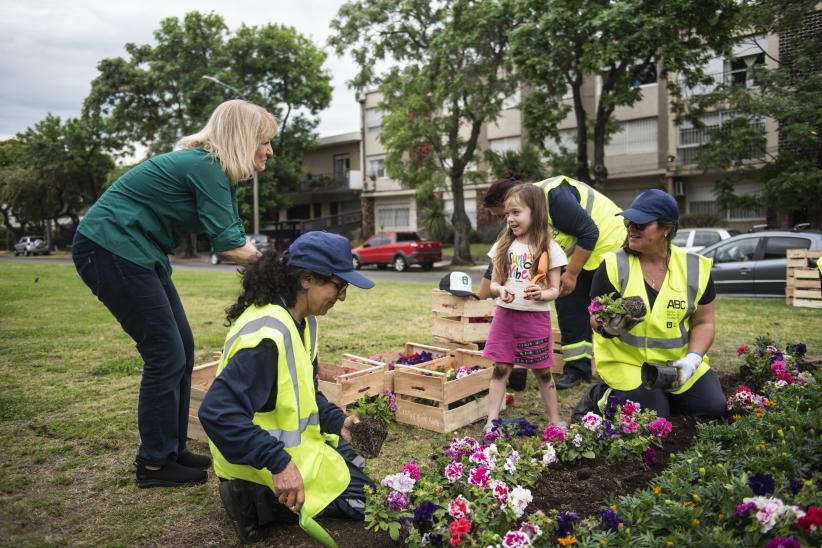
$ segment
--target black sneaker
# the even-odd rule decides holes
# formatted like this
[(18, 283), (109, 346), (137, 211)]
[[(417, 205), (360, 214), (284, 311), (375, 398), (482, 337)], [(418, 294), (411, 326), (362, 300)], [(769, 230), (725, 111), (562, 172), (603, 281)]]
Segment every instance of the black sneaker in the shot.
[(200, 484), (207, 482), (207, 473), (204, 471), (184, 466), (173, 461), (170, 461), (157, 470), (149, 470), (144, 464), (139, 461), (135, 461), (136, 469), (136, 480), (137, 486), (141, 488), (162, 487), (175, 487)]
[(211, 456), (195, 454), (187, 450), (186, 450), (178, 456), (176, 462), (181, 465), (187, 467), (202, 470), (207, 470), (212, 464)]
[(571, 388), (579, 384), (583, 381), (582, 377), (571, 373), (566, 371), (563, 376), (556, 381), (556, 386), (559, 390)]
[(219, 489), (220, 498), (238, 537), (244, 544), (251, 544), (261, 541), (267, 536), (268, 530), (258, 524), (256, 507), (254, 503), (253, 492), (243, 480), (229, 480), (220, 482)]
[(572, 412), (572, 422), (581, 422), (582, 418), (589, 412), (600, 414), (597, 407), (597, 403), (604, 391), (604, 383), (600, 382), (589, 384), (582, 397), (575, 407)]

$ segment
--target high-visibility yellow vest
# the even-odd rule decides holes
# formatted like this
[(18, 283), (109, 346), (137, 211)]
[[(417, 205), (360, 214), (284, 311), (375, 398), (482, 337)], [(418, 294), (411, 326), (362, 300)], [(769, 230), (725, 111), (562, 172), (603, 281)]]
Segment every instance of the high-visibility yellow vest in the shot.
[[(343, 492), (350, 482), (350, 475), (345, 461), (335, 449), (339, 438), (335, 435), (323, 434), (320, 429), (313, 379), (313, 362), (317, 355), (317, 322), (315, 317), (308, 316), (303, 340), (299, 335), (293, 320), (285, 308), (271, 304), (261, 307), (251, 306), (243, 312), (229, 331), (217, 371), (218, 377), (233, 356), (241, 349), (257, 347), (264, 339), (272, 340), (277, 346), (277, 393), (274, 410), (254, 413), (252, 422), (283, 443), (303, 478), (305, 492), (304, 510), (313, 518)], [(273, 488), (272, 472), (247, 465), (230, 463), (209, 439), (215, 472), (219, 478), (242, 479)]]
[[(680, 359), (687, 354), (693, 315), (709, 281), (712, 262), (707, 258), (686, 252), (675, 246), (671, 246), (671, 255), (668, 266), (668, 271), (652, 309), (649, 304), (639, 259), (621, 249), (604, 257), (609, 281), (623, 297), (640, 296), (645, 303), (647, 311), (644, 320), (631, 329), (627, 334), (608, 339), (595, 332), (593, 339), (597, 370), (604, 381), (613, 389), (629, 391), (641, 386), (641, 367), (644, 362), (660, 364)], [(706, 355), (694, 374), (681, 388), (674, 392), (678, 394), (687, 391), (699, 378), (709, 370), (709, 359)]]
[[(622, 211), (616, 204), (603, 194), (584, 183), (565, 176), (557, 176), (534, 184), (544, 190), (547, 202), (549, 192), (565, 181), (577, 190), (580, 196), (580, 206), (586, 211), (598, 228), (599, 236), (591, 255), (583, 266), (585, 270), (595, 270), (601, 262), (604, 254), (620, 248), (624, 242), (627, 234), (623, 218), (616, 215)], [(548, 221), (553, 226), (553, 237), (562, 248), (570, 259), (576, 245), (576, 237), (562, 232), (555, 228), (551, 217), (549, 206)]]

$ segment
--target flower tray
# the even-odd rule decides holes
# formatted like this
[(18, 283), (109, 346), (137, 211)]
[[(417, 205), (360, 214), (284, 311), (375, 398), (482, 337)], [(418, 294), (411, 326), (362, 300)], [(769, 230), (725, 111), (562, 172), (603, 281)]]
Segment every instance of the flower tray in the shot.
[(487, 339), (495, 309), (495, 302), (489, 299), (483, 300), (478, 300), (471, 297), (457, 297), (445, 291), (434, 289), (432, 293), (432, 332), (435, 337), (458, 343), (484, 343)]
[(397, 351), (388, 352), (369, 358), (363, 358), (351, 355), (351, 357), (361, 361), (370, 361), (384, 367), (384, 388), (394, 392), (394, 367), (398, 360), (403, 356), (407, 356), (424, 352), (432, 354), (433, 360), (420, 364), (409, 366), (416, 367), (424, 365), (435, 369), (452, 351), (447, 348), (412, 342), (407, 342), (404, 346), (402, 351), (396, 352)]
[[(428, 362), (415, 367), (398, 365), (395, 370), (394, 391), (397, 396), (397, 411), (396, 416), (398, 422), (442, 433), (450, 432), (479, 420), (487, 416), (488, 398), (487, 392), (493, 370), (493, 362), (482, 357), (481, 352), (456, 349), (454, 354), (437, 363)], [(480, 370), (461, 378), (448, 380), (448, 373), (436, 371), (438, 364), (447, 371), (451, 369), (456, 370), (461, 367), (479, 366)]]

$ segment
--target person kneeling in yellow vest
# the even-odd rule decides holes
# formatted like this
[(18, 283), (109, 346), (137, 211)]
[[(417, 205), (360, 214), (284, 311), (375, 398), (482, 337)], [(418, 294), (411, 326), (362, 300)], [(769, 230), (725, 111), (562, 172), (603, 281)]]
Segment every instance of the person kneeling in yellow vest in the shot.
[[(574, 412), (575, 418), (596, 407), (602, 413), (610, 395), (625, 400), (632, 400), (668, 419), (672, 412), (715, 419), (726, 414), (726, 401), (717, 376), (710, 368), (707, 353), (715, 337), (714, 285), (711, 276), (711, 260), (688, 252), (670, 243), (676, 233), (679, 213), (675, 198), (661, 190), (653, 189), (640, 194), (627, 209), (618, 214), (624, 217), (628, 233), (622, 249), (606, 254), (594, 277), (590, 297), (617, 293), (620, 297), (638, 296), (645, 302), (646, 313), (642, 321), (626, 329), (601, 329), (591, 316), (591, 324), (594, 329), (594, 353), (599, 374), (604, 382), (591, 386)], [(668, 390), (642, 388), (641, 369), (645, 362), (652, 364), (669, 364), (676, 369), (676, 379)]]
[(344, 301), (349, 283), (367, 290), (375, 284), (353, 270), (350, 242), (342, 236), (325, 232), (309, 232), (294, 240), (283, 260), (272, 249), (242, 271), (242, 293), (226, 313), (230, 326), (214, 382), (200, 406), (199, 417), (209, 439), (221, 500), (241, 541), (249, 544), (264, 539), (271, 524), (298, 524), (326, 547), (336, 545), (329, 535), (312, 519), (316, 516), (364, 519), (364, 485), (375, 486), (363, 470), (364, 460), (351, 449), (349, 428), (358, 420), (331, 403), (317, 390), (318, 316), (323, 316), (339, 301)]

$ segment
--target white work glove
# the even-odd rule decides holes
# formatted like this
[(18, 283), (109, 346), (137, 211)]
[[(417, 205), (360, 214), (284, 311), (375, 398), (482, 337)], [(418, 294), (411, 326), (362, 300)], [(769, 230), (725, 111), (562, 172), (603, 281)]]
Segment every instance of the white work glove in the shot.
[(695, 352), (689, 352), (685, 357), (669, 364), (671, 367), (677, 368), (677, 378), (671, 386), (672, 391), (677, 390), (680, 388), (692, 377), (696, 370), (703, 360), (702, 356)]

